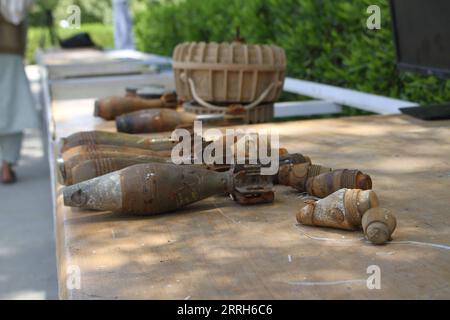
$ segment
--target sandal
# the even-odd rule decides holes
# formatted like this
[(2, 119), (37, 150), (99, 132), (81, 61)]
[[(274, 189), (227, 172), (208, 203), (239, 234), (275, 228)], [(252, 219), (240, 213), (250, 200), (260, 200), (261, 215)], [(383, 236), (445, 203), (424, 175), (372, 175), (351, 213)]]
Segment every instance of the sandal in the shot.
[(1, 182), (4, 184), (11, 184), (16, 182), (17, 181), (17, 177), (15, 172), (11, 169), (10, 170), (10, 176), (11, 176), (10, 178), (5, 180), (5, 178), (4, 180), (2, 176)]

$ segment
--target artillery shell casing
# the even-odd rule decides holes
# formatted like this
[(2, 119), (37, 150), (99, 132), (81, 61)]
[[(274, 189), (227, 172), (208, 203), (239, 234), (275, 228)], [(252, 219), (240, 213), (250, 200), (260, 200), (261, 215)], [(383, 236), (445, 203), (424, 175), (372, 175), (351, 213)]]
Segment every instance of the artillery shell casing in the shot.
[(137, 148), (155, 151), (167, 150), (171, 150), (172, 148), (177, 142), (168, 138), (154, 138), (144, 137), (123, 133), (100, 131), (86, 131), (75, 133), (67, 137), (61, 139), (62, 144), (61, 149), (62, 153), (71, 148), (83, 145), (95, 145), (99, 144), (120, 146)]
[(364, 213), (369, 209), (378, 206), (378, 199), (374, 191), (370, 190), (348, 189), (343, 188), (324, 198), (317, 201), (305, 201), (306, 205), (299, 212), (296, 217), (298, 222), (302, 224), (336, 228), (341, 229), (354, 230), (361, 227), (361, 220)]
[[(58, 159), (58, 163), (62, 180), (62, 184), (67, 185), (71, 185), (75, 181), (80, 179), (74, 177), (72, 169), (86, 161), (91, 160), (96, 160), (110, 158), (108, 159), (123, 158), (133, 158), (137, 159), (146, 163), (171, 163), (170, 158), (150, 155), (132, 155), (124, 153), (104, 152), (92, 152), (88, 153), (85, 153), (74, 155), (66, 159), (61, 157)], [(101, 171), (108, 167), (101, 166), (101, 169), (97, 170)]]
[(115, 155), (120, 156), (138, 156), (143, 155), (148, 156), (171, 157), (171, 150), (164, 150), (156, 151), (138, 148), (124, 146), (104, 145), (99, 144), (97, 145), (82, 145), (75, 147), (69, 149), (62, 153), (62, 159), (66, 160), (74, 156), (85, 154), (102, 153), (106, 153)]
[(321, 198), (325, 197), (342, 188), (367, 190), (372, 188), (372, 182), (370, 176), (358, 170), (338, 169), (340, 170), (335, 170), (312, 177), (307, 179), (306, 184), (306, 191), (312, 195)]
[(308, 179), (322, 173), (331, 171), (331, 169), (323, 166), (311, 164), (309, 157), (304, 157), (307, 162), (301, 163), (290, 163), (285, 165), (281, 165), (278, 172), (277, 176), (275, 180), (282, 185), (290, 186), (296, 189), (300, 192), (304, 192), (306, 190), (305, 186)]
[[(166, 163), (171, 164), (172, 162), (170, 158), (161, 158), (142, 156), (138, 156), (136, 157), (126, 157), (104, 158), (104, 157), (81, 161), (80, 163), (72, 167), (71, 174), (67, 175), (64, 183), (62, 184), (70, 185), (98, 177), (106, 174), (115, 171), (137, 164), (150, 163)], [(202, 167), (209, 170), (221, 172), (227, 171), (230, 169), (230, 165), (218, 165), (192, 164), (192, 166)], [(61, 170), (65, 170), (64, 166)]]
[(365, 236), (369, 241), (375, 244), (380, 245), (385, 243), (390, 240), (391, 240), (391, 236), (394, 231), (396, 227), (396, 219), (394, 215), (387, 209), (378, 207), (379, 208), (373, 208), (365, 212), (362, 218), (362, 225)]
[(114, 120), (118, 116), (128, 113), (133, 112), (140, 110), (160, 108), (175, 108), (177, 105), (176, 101), (166, 101), (163, 99), (144, 99), (137, 97), (131, 97), (110, 97), (99, 99), (95, 101), (94, 110), (94, 116), (102, 118), (106, 120)]
[(64, 205), (86, 209), (115, 211), (132, 214), (147, 215), (168, 212), (178, 209), (195, 202), (214, 195), (232, 191), (233, 179), (229, 172), (223, 173), (216, 172), (190, 166), (179, 166), (167, 164), (138, 164), (115, 172), (70, 186), (63, 188)]
[(107, 174), (111, 172), (117, 171), (136, 164), (150, 163), (153, 162), (163, 162), (163, 160), (159, 161), (149, 161), (149, 159), (145, 157), (126, 157), (121, 158), (101, 158), (89, 160), (84, 161), (77, 165), (72, 168), (71, 173), (71, 178), (70, 185), (74, 184)]
[(167, 109), (154, 109), (150, 110), (144, 110), (125, 114), (116, 118), (116, 126), (118, 132), (135, 133), (147, 133), (158, 132), (171, 131), (181, 126), (191, 125), (196, 119), (196, 115), (194, 114)]

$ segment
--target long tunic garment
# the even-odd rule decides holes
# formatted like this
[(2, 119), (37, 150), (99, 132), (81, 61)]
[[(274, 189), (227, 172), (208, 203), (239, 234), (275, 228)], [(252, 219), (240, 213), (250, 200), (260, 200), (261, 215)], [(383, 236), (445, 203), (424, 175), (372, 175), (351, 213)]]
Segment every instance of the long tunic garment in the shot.
[(37, 128), (39, 124), (37, 113), (26, 75), (21, 55), (17, 54), (10, 54), (0, 53), (0, 135), (4, 135), (21, 132), (26, 128)]

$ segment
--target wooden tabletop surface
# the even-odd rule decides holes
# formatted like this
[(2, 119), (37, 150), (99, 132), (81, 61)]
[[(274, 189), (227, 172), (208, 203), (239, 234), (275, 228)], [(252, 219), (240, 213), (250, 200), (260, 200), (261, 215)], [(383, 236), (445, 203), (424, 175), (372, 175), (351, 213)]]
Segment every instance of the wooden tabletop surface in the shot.
[[(281, 145), (291, 152), (300, 152), (311, 157), (314, 162), (334, 168), (356, 168), (370, 174), (381, 205), (392, 210), (398, 221), (393, 243), (383, 246), (374, 246), (362, 240), (362, 233), (296, 225), (295, 215), (301, 206), (301, 197), (293, 189), (277, 185), (275, 203), (242, 207), (225, 197), (212, 197), (173, 213), (147, 217), (136, 217), (106, 212), (95, 212), (66, 207), (62, 204), (61, 185), (56, 184), (56, 224), (60, 297), (68, 299), (259, 299), (404, 298), (423, 299), (450, 298), (450, 219), (450, 122), (425, 122), (401, 115), (391, 116), (368, 116), (273, 123), (253, 127), (279, 129)], [(52, 107), (57, 139), (80, 130), (114, 130), (113, 123), (93, 118), (93, 100), (54, 101)], [(366, 281), (369, 276), (367, 267), (377, 265), (381, 272), (381, 289), (368, 289)], [(77, 289), (70, 285), (74, 271), (79, 270), (81, 287)], [(58, 152), (55, 142), (53, 162)]]

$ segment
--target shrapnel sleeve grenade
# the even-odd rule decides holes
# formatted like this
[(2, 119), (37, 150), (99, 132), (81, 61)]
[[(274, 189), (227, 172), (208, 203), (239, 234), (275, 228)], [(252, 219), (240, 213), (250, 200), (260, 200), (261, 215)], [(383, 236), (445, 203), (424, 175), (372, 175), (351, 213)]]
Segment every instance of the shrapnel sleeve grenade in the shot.
[(370, 190), (350, 189), (343, 188), (322, 199), (317, 201), (311, 200), (305, 200), (305, 205), (297, 215), (297, 221), (303, 224), (351, 230), (356, 230), (361, 228), (361, 219), (365, 212), (371, 208), (378, 206), (378, 199), (374, 191)]
[(280, 167), (277, 175), (273, 182), (283, 185), (290, 186), (301, 192), (306, 192), (314, 196), (321, 198), (325, 197), (338, 190), (343, 188), (367, 190), (372, 188), (372, 182), (370, 176), (358, 170), (339, 169), (335, 170), (320, 165), (312, 164), (309, 157), (303, 156), (303, 161), (299, 160), (292, 162), (284, 163), (280, 161)]

